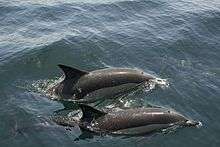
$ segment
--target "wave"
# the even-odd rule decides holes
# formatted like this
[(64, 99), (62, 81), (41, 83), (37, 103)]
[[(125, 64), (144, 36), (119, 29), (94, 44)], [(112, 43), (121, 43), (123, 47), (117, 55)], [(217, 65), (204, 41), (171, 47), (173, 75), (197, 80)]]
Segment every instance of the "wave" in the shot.
[[(4, 40), (0, 43), (0, 48), (5, 49), (0, 51), (1, 57), (1, 64), (0, 79), (6, 84), (17, 78), (21, 79), (34, 80), (56, 77), (58, 72), (56, 65), (60, 63), (79, 66), (83, 69), (87, 69), (92, 70), (104, 67), (124, 67), (139, 68), (152, 74), (156, 73), (161, 76), (165, 75), (165, 78), (174, 77), (180, 82), (182, 78), (187, 78), (193, 80), (192, 77), (204, 84), (209, 84), (209, 81), (218, 77), (217, 68), (216, 63), (220, 62), (218, 57), (219, 53), (219, 47), (218, 42), (219, 38), (218, 19), (220, 14), (219, 9), (214, 6), (206, 7), (204, 3), (195, 5), (195, 2), (185, 3), (172, 3), (157, 1), (142, 1), (126, 1), (101, 4), (72, 3), (68, 4), (63, 3), (52, 5), (37, 5), (3, 6), (1, 16), (7, 21), (1, 21), (3, 36)], [(190, 8), (197, 7), (196, 12), (192, 9), (185, 9), (190, 6)], [(204, 76), (207, 80), (200, 81)], [(11, 24), (11, 20), (18, 23)], [(215, 84), (211, 87), (219, 86)], [(179, 77), (174, 76), (178, 73)], [(8, 73), (11, 73), (10, 78)], [(8, 17), (13, 15), (15, 17)]]
[[(1, 21), (2, 30), (1, 31), (3, 40), (0, 47), (6, 51), (0, 54), (9, 54), (13, 57), (18, 52), (27, 49), (32, 49), (38, 46), (44, 46), (69, 37), (66, 36), (82, 36), (84, 39), (95, 35), (121, 42), (122, 44), (133, 46), (142, 45), (146, 47), (159, 46), (154, 43), (163, 43), (160, 45), (166, 45), (165, 41), (170, 44), (176, 41), (186, 39), (190, 37), (195, 40), (199, 40), (198, 43), (205, 42), (214, 46), (218, 40), (219, 25), (218, 22), (219, 13), (218, 9), (210, 9), (202, 7), (197, 11), (179, 11), (177, 7), (179, 4), (170, 4), (159, 1), (124, 1), (105, 4), (60, 4), (49, 6), (45, 5), (15, 6), (1, 6), (2, 11), (1, 16), (4, 21)], [(166, 15), (158, 15), (163, 12)], [(3, 56), (3, 58), (7, 58), (8, 56)], [(161, 13), (157, 13), (159, 9)], [(215, 51), (219, 51), (216, 48)]]

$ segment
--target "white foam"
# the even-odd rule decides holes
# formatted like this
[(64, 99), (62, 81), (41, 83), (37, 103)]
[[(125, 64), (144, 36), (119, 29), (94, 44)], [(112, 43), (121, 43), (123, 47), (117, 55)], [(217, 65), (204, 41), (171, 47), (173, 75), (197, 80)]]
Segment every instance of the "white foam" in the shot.
[(196, 125), (197, 128), (201, 128), (203, 125), (201, 121), (200, 122), (199, 120), (198, 125)]
[(147, 91), (154, 89), (156, 85), (157, 85), (162, 88), (165, 89), (163, 88), (168, 88), (169, 87), (169, 83), (167, 79), (157, 78), (155, 78), (153, 79), (148, 82), (147, 82), (145, 86), (148, 88)]
[(34, 81), (31, 85), (32, 88), (38, 92), (45, 95), (50, 97), (52, 99), (58, 99), (58, 98), (55, 94), (54, 96), (54, 92), (50, 91), (52, 88), (53, 87), (59, 83), (65, 78), (63, 76), (55, 79), (40, 80)]

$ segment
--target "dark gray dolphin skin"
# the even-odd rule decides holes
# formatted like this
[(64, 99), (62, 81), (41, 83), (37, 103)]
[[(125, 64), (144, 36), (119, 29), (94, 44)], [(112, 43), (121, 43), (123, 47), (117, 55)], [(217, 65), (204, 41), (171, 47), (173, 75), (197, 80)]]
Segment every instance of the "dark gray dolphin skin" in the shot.
[(116, 111), (112, 111), (107, 113), (93, 108), (91, 106), (80, 104), (81, 109), (83, 114), (81, 118), (77, 121), (70, 118), (57, 121), (57, 123), (62, 125), (69, 126), (76, 126), (76, 121), (80, 128), (85, 130), (90, 131), (97, 133), (107, 133), (119, 135), (142, 135), (163, 129), (169, 128), (173, 126), (197, 126), (199, 123), (188, 119), (180, 114), (176, 112), (167, 109), (161, 108), (139, 108), (122, 110), (122, 109)]
[(130, 91), (134, 89), (140, 85), (144, 83), (149, 82), (149, 80), (154, 79), (154, 77), (149, 75), (146, 75), (144, 72), (137, 70), (125, 68), (107, 68), (93, 71), (89, 72), (81, 70), (60, 64), (61, 65), (58, 65), (62, 70), (64, 72), (65, 78), (62, 82), (59, 83), (51, 89), (49, 90), (51, 91), (60, 98), (63, 99), (69, 99), (78, 100), (83, 99), (87, 101), (95, 101), (95, 99), (106, 98), (111, 98), (116, 97), (116, 96)]

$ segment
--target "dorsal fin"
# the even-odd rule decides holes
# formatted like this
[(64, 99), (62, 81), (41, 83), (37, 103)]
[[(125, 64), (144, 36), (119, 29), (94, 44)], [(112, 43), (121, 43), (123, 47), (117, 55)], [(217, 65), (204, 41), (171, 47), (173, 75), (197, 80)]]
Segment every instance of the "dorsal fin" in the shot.
[(90, 106), (83, 104), (79, 104), (80, 109), (81, 108), (83, 115), (81, 119), (81, 120), (86, 121), (92, 121), (92, 120), (102, 116), (106, 115), (107, 113), (96, 109)]
[(62, 69), (63, 73), (64, 71), (65, 79), (69, 79), (74, 77), (78, 77), (77, 78), (83, 75), (88, 74), (88, 72), (81, 70), (75, 68), (60, 64), (57, 65)]

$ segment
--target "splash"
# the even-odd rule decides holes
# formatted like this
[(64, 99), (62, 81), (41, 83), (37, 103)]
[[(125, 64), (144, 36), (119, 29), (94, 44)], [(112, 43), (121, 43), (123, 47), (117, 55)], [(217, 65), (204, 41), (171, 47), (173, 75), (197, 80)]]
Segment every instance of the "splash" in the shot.
[(32, 89), (33, 90), (46, 96), (50, 97), (50, 98), (55, 100), (59, 98), (56, 95), (55, 96), (51, 90), (53, 89), (53, 87), (62, 81), (64, 77), (62, 76), (60, 77), (55, 77), (55, 79), (54, 79), (38, 80), (33, 82), (31, 85)]
[(198, 121), (189, 120), (185, 123), (189, 126), (196, 126), (194, 127), (199, 128), (203, 126), (202, 122), (200, 121), (196, 122)]
[(197, 128), (201, 128), (203, 125), (204, 124), (200, 121), (199, 120), (198, 125), (196, 125)]
[(144, 84), (144, 89), (146, 92), (150, 91), (156, 87), (157, 86), (158, 86), (163, 89), (168, 88), (169, 87), (169, 83), (167, 79), (155, 78), (151, 80), (150, 80)]

